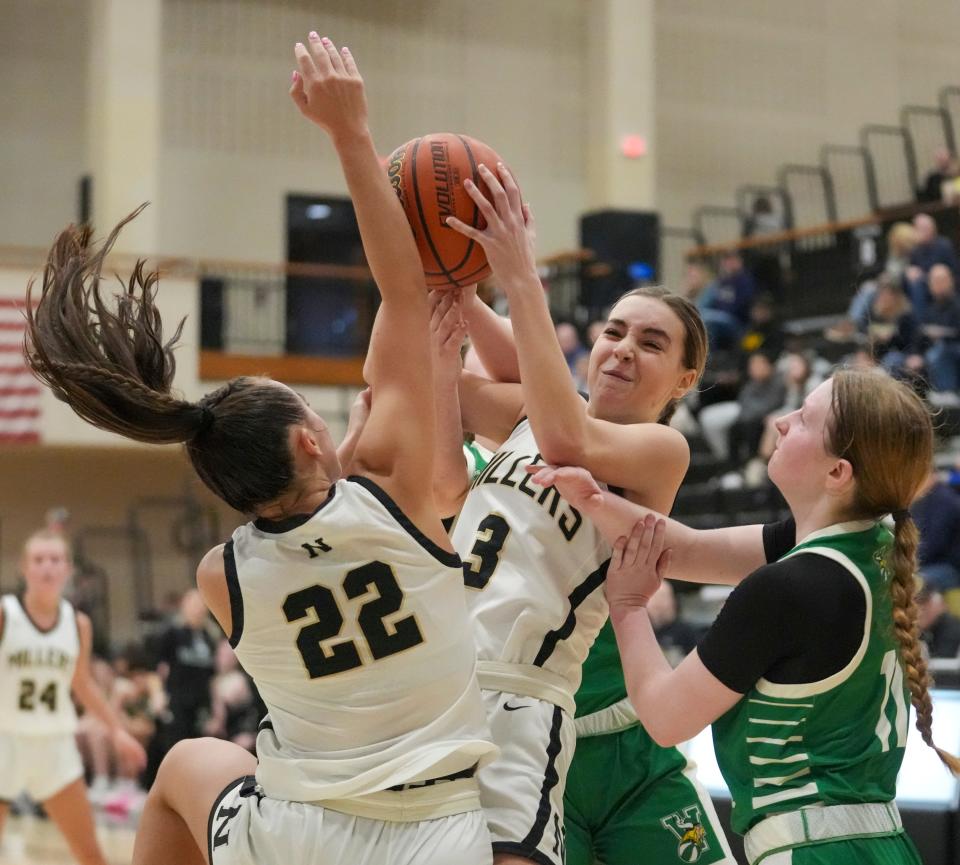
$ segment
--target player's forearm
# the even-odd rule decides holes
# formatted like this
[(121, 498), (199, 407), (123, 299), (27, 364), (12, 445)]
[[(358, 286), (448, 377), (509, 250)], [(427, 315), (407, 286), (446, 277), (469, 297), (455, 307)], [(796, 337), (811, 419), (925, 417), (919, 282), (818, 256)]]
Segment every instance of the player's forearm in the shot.
[(486, 370), (495, 381), (520, 383), (520, 370), (513, 330), (509, 319), (499, 315), (491, 308), (474, 296), (472, 300), (464, 309), (464, 317), (467, 322), (469, 336), (480, 360)]
[(505, 281), (504, 286), (510, 302), (511, 316), (518, 354), (525, 407), (539, 448), (545, 462), (557, 465), (582, 465), (586, 446), (587, 420), (583, 401), (577, 392), (565, 359), (556, 338), (553, 324), (537, 274), (532, 272), (512, 280)]
[(433, 485), (435, 502), (441, 517), (450, 517), (458, 512), (469, 486), (466, 461), (463, 451), (463, 434), (458, 389), (459, 375), (452, 381), (437, 381), (435, 386), (437, 427)]
[(676, 722), (670, 707), (675, 701), (671, 692), (671, 678), (674, 672), (657, 642), (653, 627), (645, 607), (611, 607), (610, 614), (616, 637), (629, 699), (645, 729), (659, 745), (672, 745), (684, 740), (675, 736)]
[(335, 138), (334, 142), (355, 210), (364, 249), (371, 272), (384, 300), (405, 302), (410, 299), (427, 306), (425, 282), (422, 267), (411, 230), (401, 205), (380, 162), (369, 134), (354, 133), (348, 137)]

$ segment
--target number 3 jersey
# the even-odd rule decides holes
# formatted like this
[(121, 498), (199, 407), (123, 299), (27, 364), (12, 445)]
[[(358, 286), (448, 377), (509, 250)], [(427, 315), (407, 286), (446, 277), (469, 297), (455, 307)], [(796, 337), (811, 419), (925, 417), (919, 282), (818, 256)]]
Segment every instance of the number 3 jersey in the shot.
[(474, 479), (453, 531), (454, 546), (463, 558), (467, 600), (476, 633), (481, 687), (546, 699), (574, 714), (573, 696), (580, 684), (582, 663), (609, 614), (602, 588), (611, 549), (595, 527), (553, 489), (534, 485), (524, 467), (542, 463), (529, 421), (523, 418), (484, 469)]
[(80, 645), (74, 609), (68, 601), (61, 600), (57, 621), (52, 628), (43, 631), (34, 623), (16, 596), (6, 595), (0, 598), (3, 614), (0, 629), (0, 734), (27, 736), (72, 735), (76, 728), (77, 718), (70, 695), (72, 682), (80, 650)]
[(243, 666), (254, 679), (269, 712), (257, 736), (258, 781), (269, 797), (304, 802), (350, 799), (392, 787), (461, 772), (495, 757), (476, 678), (476, 657), (464, 599), (460, 560), (425, 537), (380, 487), (364, 477), (339, 480), (317, 512), (276, 522), (262, 519), (239, 527), (223, 550), (233, 622), (230, 640)]

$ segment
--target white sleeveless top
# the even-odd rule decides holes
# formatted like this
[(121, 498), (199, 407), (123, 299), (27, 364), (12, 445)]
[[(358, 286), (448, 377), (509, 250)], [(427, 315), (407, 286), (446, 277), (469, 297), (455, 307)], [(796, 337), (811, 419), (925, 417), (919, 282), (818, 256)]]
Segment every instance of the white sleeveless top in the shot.
[(418, 530), (380, 487), (366, 478), (339, 480), (317, 512), (276, 522), (261, 519), (238, 528), (223, 552), (234, 620), (231, 641), (244, 668), (252, 676), (269, 711), (257, 737), (258, 781), (268, 796), (293, 801), (316, 802), (362, 796), (394, 786), (456, 773), (495, 758), (476, 678), (476, 654), (466, 609), (459, 557), (438, 547)]
[(527, 418), (522, 420), (473, 482), (452, 533), (454, 546), (463, 559), (468, 605), (476, 633), (481, 687), (549, 699), (573, 714), (573, 697), (580, 684), (582, 663), (609, 613), (602, 587), (611, 550), (594, 525), (561, 497), (555, 488), (545, 489), (530, 482), (524, 466), (543, 462)]
[(45, 631), (35, 625), (17, 597), (12, 594), (0, 598), (3, 614), (0, 638), (0, 733), (21, 736), (72, 735), (76, 728), (77, 718), (71, 698), (71, 686), (80, 650), (80, 643), (74, 608), (69, 602), (61, 599), (58, 617), (53, 627)]

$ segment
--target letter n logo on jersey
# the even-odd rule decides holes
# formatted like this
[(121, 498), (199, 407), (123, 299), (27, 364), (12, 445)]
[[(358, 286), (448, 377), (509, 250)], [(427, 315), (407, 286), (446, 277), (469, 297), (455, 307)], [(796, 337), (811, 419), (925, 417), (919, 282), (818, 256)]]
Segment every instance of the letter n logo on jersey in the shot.
[(688, 863), (696, 863), (710, 848), (706, 835), (706, 831), (701, 821), (700, 807), (694, 804), (683, 809), (682, 813), (676, 812), (660, 818), (661, 825), (673, 834), (678, 841), (677, 855), (681, 861)]

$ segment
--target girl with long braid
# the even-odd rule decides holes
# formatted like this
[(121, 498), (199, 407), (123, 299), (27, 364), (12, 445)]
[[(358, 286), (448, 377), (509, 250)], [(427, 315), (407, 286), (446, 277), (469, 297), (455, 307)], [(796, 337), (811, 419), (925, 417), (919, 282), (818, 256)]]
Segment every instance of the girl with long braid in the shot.
[(497, 752), (487, 733), (464, 597), (461, 565), (442, 526), (431, 491), (435, 421), (427, 291), (409, 225), (377, 157), (368, 129), (364, 86), (351, 54), (312, 32), (306, 45), (298, 43), (291, 95), (303, 115), (325, 129), (337, 151), (356, 210), (368, 261), (382, 298), (364, 370), (374, 395), (360, 437), (337, 450), (323, 420), (290, 387), (266, 378), (237, 378), (192, 404), (171, 394), (177, 333), (166, 342), (154, 298), (157, 278), (137, 266), (115, 308), (101, 294), (101, 268), (123, 222), (95, 252), (88, 230), (66, 229), (49, 254), (39, 305), (28, 321), (28, 359), (35, 373), (83, 418), (98, 427), (147, 443), (182, 442), (202, 482), (230, 505), (252, 517), (227, 543), (210, 550), (198, 567), (198, 587), (270, 710), (257, 735), (257, 759), (238, 745), (218, 740), (184, 740), (166, 756), (147, 801), (134, 849), (134, 864), (231, 865), (310, 863), (489, 865), (490, 844), (474, 771)]
[[(596, 522), (606, 537), (618, 537), (606, 587), (631, 702), (648, 730), (662, 745), (687, 740), (711, 723), (719, 764), (734, 801), (732, 826), (744, 836), (750, 865), (835, 865), (839, 863), (920, 863), (919, 856), (903, 829), (894, 801), (896, 780), (906, 746), (909, 702), (914, 703), (920, 735), (953, 773), (960, 774), (960, 761), (932, 742), (929, 679), (918, 641), (914, 596), (918, 531), (907, 509), (928, 472), (933, 446), (932, 424), (926, 406), (905, 386), (880, 373), (843, 370), (812, 392), (801, 408), (777, 420), (778, 442), (768, 470), (792, 509), (797, 543), (774, 563), (762, 566), (739, 583), (701, 644), (673, 671), (658, 647), (645, 604), (688, 542), (702, 554), (719, 535), (688, 530), (602, 491), (584, 469), (543, 469), (537, 483), (553, 484)], [(892, 513), (893, 531), (882, 520)]]

